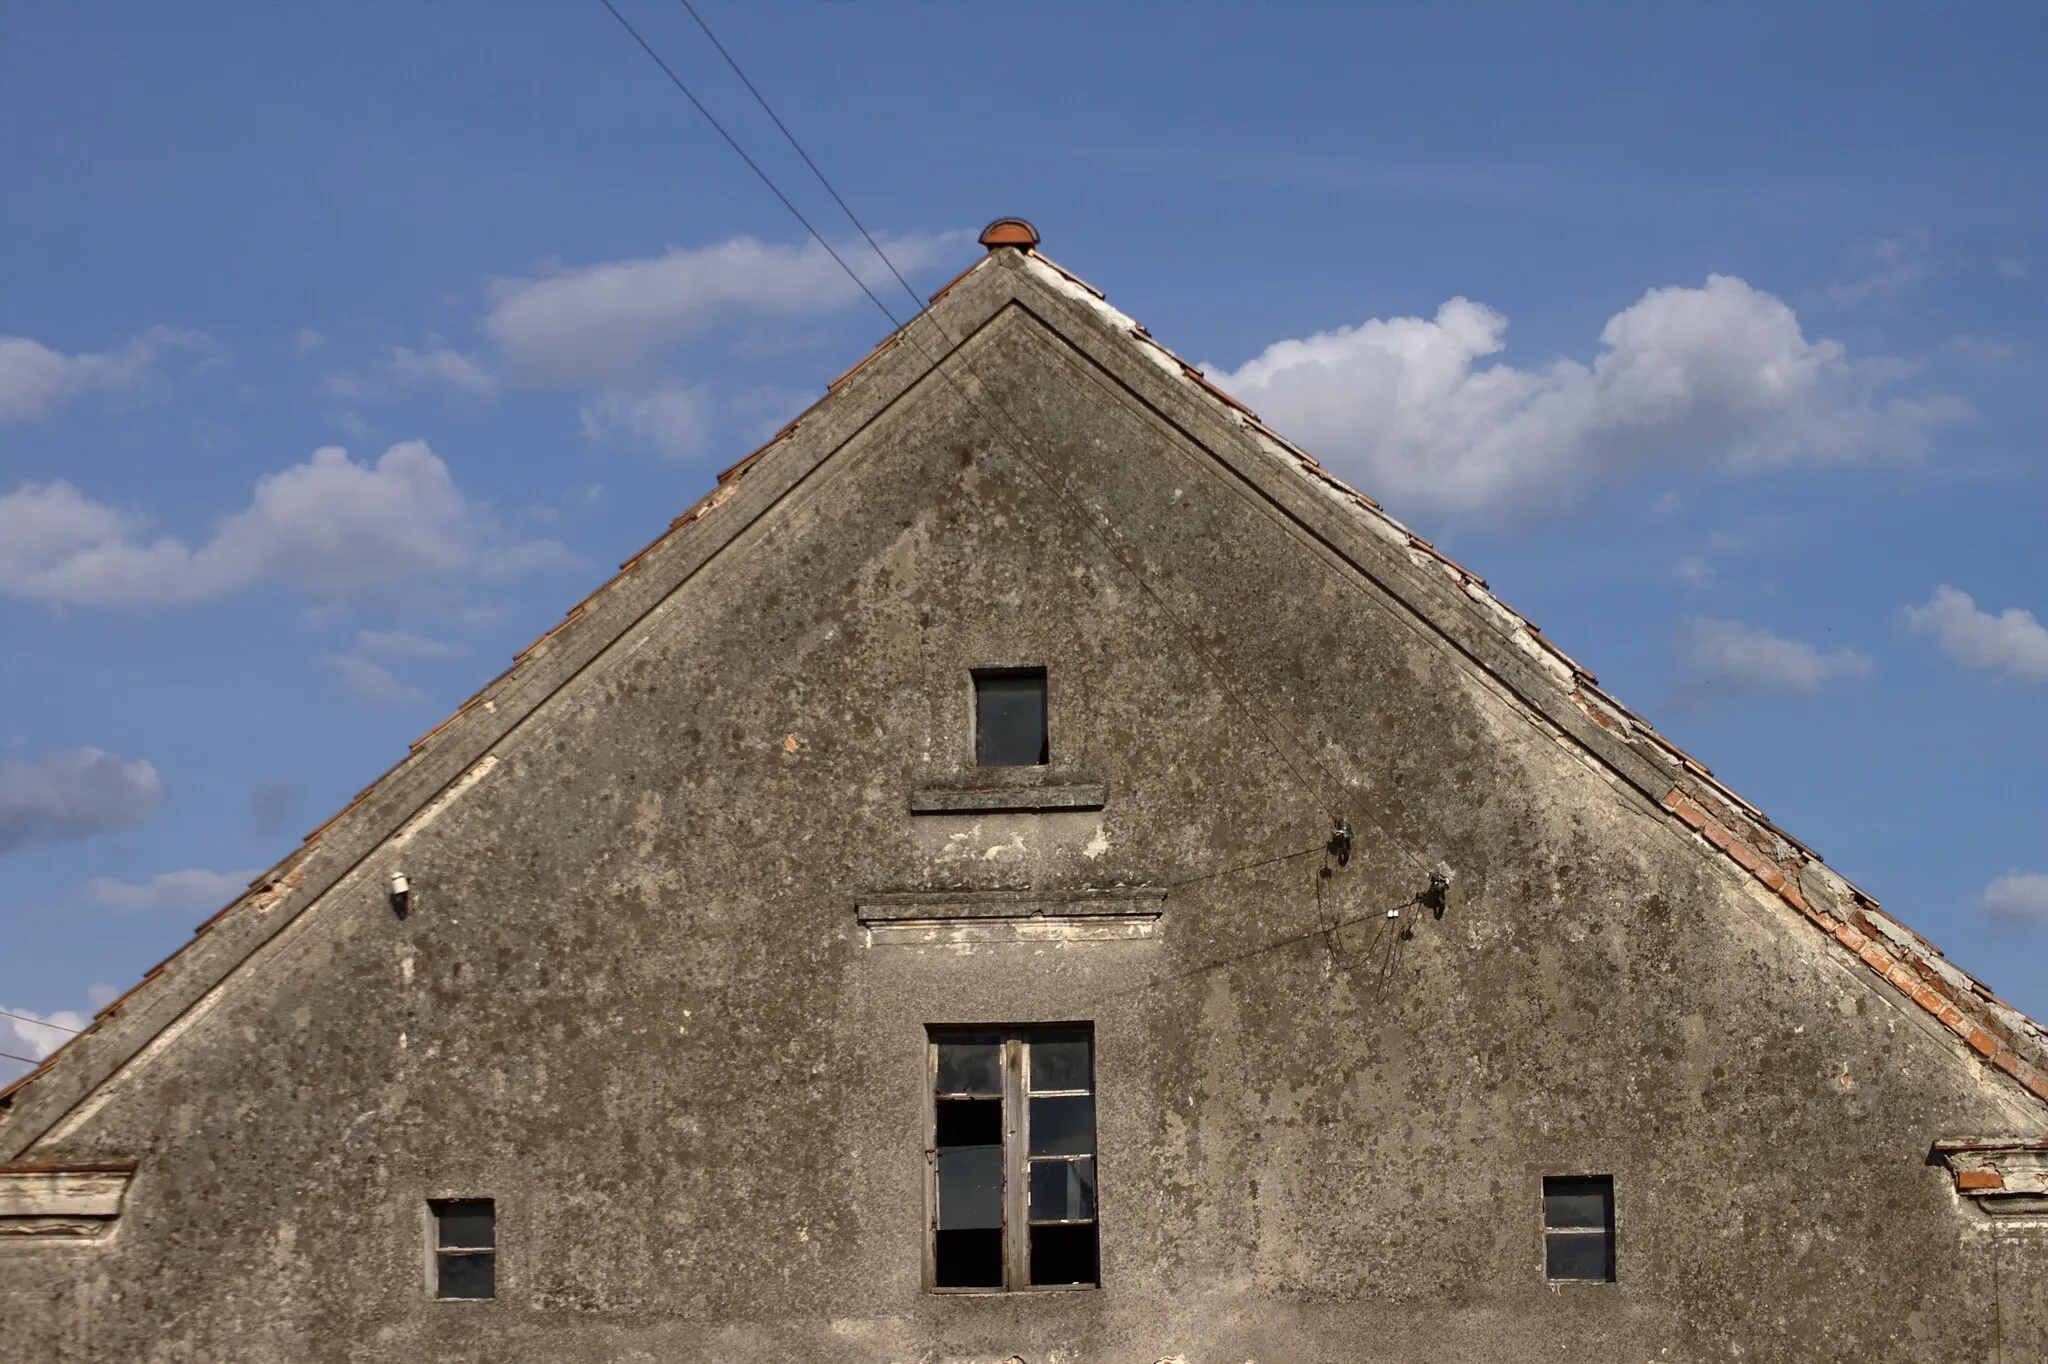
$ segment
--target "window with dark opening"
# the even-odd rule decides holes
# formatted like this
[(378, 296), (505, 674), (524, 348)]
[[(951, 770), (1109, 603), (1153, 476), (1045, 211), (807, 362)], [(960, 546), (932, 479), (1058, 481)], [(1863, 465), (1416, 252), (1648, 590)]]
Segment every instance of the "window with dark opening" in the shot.
[(973, 673), (976, 707), (975, 723), (976, 765), (985, 767), (1046, 765), (1049, 761), (1046, 697), (1047, 677), (1045, 668), (977, 670)]
[(932, 1029), (929, 1064), (933, 1083), (931, 1251), (934, 1287), (943, 1290), (993, 1290), (1094, 1285), (1098, 1279), (1098, 1254), (1092, 1028), (1084, 1024), (1018, 1028)]
[(495, 1211), (492, 1199), (430, 1200), (429, 1205), (434, 1221), (435, 1296), (444, 1299), (489, 1299), (495, 1297)]
[(1615, 1278), (1615, 1249), (1613, 1203), (1613, 1180), (1611, 1176), (1547, 1177), (1543, 1178), (1546, 1275), (1550, 1281), (1612, 1282)]

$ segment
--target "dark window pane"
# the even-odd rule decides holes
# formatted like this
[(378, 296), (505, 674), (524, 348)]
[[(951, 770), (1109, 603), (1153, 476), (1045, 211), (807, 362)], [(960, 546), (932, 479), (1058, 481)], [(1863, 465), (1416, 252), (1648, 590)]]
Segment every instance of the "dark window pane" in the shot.
[(940, 1093), (957, 1094), (999, 1095), (1001, 1091), (1001, 1044), (997, 1041), (970, 1040), (938, 1042), (937, 1089)]
[(1069, 1160), (1038, 1160), (1030, 1163), (1029, 1218), (1033, 1221), (1071, 1221), (1092, 1220), (1095, 1216), (1095, 1171), (1092, 1157)]
[(1076, 1225), (1034, 1226), (1030, 1228), (1031, 1262), (1030, 1282), (1035, 1285), (1092, 1284), (1098, 1282), (1097, 1228), (1094, 1222)]
[(1046, 675), (1043, 669), (978, 672), (974, 675), (976, 698), (976, 761), (979, 766), (1045, 765), (1049, 760), (1046, 717)]
[(473, 1249), (494, 1247), (494, 1201), (489, 1199), (465, 1199), (461, 1200), (437, 1200), (430, 1203), (437, 1225), (437, 1246)]
[(988, 1229), (942, 1230), (936, 1232), (934, 1250), (934, 1282), (940, 1288), (1003, 1288), (1003, 1237), (1000, 1228)]
[(1546, 1234), (1546, 1274), (1550, 1280), (1611, 1281), (1614, 1277), (1612, 1234), (1604, 1231), (1575, 1232), (1550, 1232)]
[(1612, 1193), (1612, 1177), (1601, 1176), (1580, 1178), (1545, 1177), (1544, 1182), (1545, 1226), (1551, 1228), (1605, 1229), (1611, 1225)]
[(1062, 1090), (1089, 1090), (1092, 1086), (1091, 1063), (1091, 1044), (1086, 1037), (1068, 1038), (1033, 1039), (1029, 1048), (1029, 1076), (1031, 1090), (1039, 1092)]
[(1092, 1154), (1094, 1149), (1094, 1099), (1092, 1094), (1068, 1097), (1034, 1098), (1030, 1100), (1029, 1155)]
[(996, 1145), (1002, 1143), (1002, 1101), (998, 1099), (942, 1099), (936, 1101), (935, 1146), (939, 1148)]
[(937, 1227), (942, 1231), (961, 1229), (1000, 1228), (1002, 1221), (1002, 1149), (999, 1145), (942, 1149), (937, 1154), (938, 1214)]
[(438, 1254), (437, 1296), (441, 1298), (464, 1299), (488, 1299), (494, 1297), (494, 1254), (488, 1252), (466, 1253), (443, 1253)]

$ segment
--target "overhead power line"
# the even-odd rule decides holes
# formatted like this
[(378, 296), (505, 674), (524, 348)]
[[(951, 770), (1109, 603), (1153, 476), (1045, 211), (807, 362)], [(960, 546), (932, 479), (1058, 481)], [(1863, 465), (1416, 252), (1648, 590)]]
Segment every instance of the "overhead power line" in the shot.
[(40, 1026), (75, 1035), (83, 1031), (82, 1029), (71, 1028), (28, 1015), (5, 1009), (0, 1009), (0, 1015), (17, 1019)]
[(603, 5), (731, 148), (861, 290), (889, 319), (892, 325), (900, 327), (893, 313), (846, 262), (829, 242), (794, 204), (680, 77), (613, 4), (613, 0), (602, 0)]
[(897, 268), (875, 238), (864, 225), (758, 89), (712, 31), (690, 0), (680, 0), (684, 7), (722, 57), (852, 224), (894, 277), (919, 312), (925, 311), (925, 302)]

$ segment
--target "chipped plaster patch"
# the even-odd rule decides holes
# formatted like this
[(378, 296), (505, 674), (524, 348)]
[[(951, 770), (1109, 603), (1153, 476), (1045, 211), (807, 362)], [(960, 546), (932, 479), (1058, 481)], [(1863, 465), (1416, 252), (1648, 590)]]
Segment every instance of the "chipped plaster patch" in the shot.
[(494, 755), (488, 755), (466, 772), (440, 796), (417, 814), (390, 842), (391, 847), (402, 847), (438, 817), (444, 809), (486, 776), (498, 765), (499, 759)]
[(994, 845), (983, 850), (980, 854), (980, 860), (988, 862), (997, 862), (1011, 860), (1021, 860), (1029, 854), (1021, 832), (1012, 832), (1010, 843)]

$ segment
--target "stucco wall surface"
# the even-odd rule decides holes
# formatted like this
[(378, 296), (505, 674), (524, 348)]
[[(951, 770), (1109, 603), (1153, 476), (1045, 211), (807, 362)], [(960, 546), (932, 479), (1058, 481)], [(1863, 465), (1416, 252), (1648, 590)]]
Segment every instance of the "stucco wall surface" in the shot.
[[(494, 747), (467, 786), (383, 845), (32, 1150), (35, 1160), (140, 1162), (116, 1231), (103, 1242), (0, 1246), (0, 1359), (29, 1361), (682, 1360), (1262, 1364), (1381, 1361), (2034, 1360), (2048, 1357), (2042, 1234), (1963, 1205), (1928, 1147), (1954, 1133), (2048, 1133), (2041, 1106), (1843, 956), (1787, 907), (1570, 744), (1021, 305), (1013, 304), (885, 411)], [(1099, 1065), (1102, 1286), (1086, 1290), (947, 1297), (923, 1288), (926, 1025), (1091, 1020)], [(1167, 889), (1150, 939), (917, 945), (871, 943), (855, 914), (862, 896), (917, 890), (1074, 892), (1117, 885)], [(912, 816), (910, 792), (971, 779), (971, 668), (1047, 667), (1053, 776), (1107, 784), (1101, 811)], [(1618, 1282), (1549, 1286), (1542, 1275), (1541, 1177), (1589, 1172), (1616, 1180)], [(499, 1206), (499, 1297), (437, 1303), (427, 1290), (425, 1199), (489, 1195)], [(1439, 863), (1452, 874), (1441, 919), (1414, 903)], [(1336, 814), (1357, 830), (1348, 865), (1322, 852)], [(404, 919), (386, 900), (393, 870), (414, 887)]]

